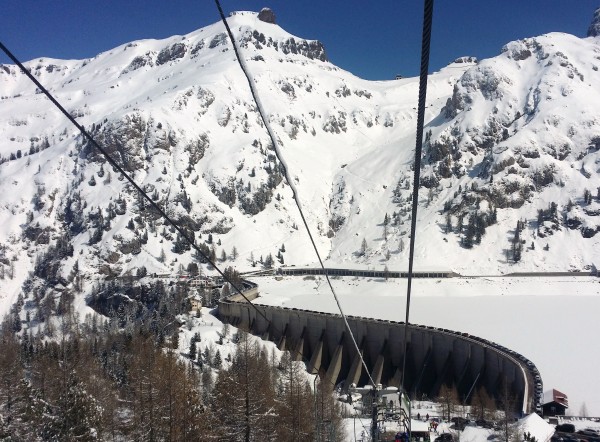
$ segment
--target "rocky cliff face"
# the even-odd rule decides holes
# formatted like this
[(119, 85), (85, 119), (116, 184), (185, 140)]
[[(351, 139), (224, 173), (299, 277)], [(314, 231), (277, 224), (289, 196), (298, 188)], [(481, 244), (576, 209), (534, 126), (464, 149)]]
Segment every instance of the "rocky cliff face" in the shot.
[[(489, 214), (497, 209), (535, 207), (539, 212), (535, 222), (542, 225), (549, 217), (550, 204), (543, 208), (544, 194), (559, 192), (562, 196), (554, 200), (554, 228), (561, 226), (579, 230), (584, 237), (594, 236), (600, 229), (600, 223), (588, 206), (595, 206), (598, 183), (590, 172), (597, 159), (598, 139), (600, 133), (599, 120), (592, 110), (592, 102), (598, 98), (598, 62), (592, 55), (599, 50), (594, 42), (563, 35), (552, 34), (510, 43), (505, 46), (500, 56), (480, 63), (466, 72), (457, 83), (443, 110), (444, 116), (448, 121), (427, 138), (425, 178), (422, 185), (434, 190), (468, 179), (461, 189), (443, 203), (448, 219), (483, 224), (475, 230), (482, 231), (489, 223)], [(580, 187), (580, 195), (564, 190)], [(489, 212), (484, 221), (480, 220), (482, 210)], [(538, 226), (538, 235), (543, 235), (544, 227)]]
[(599, 8), (595, 11), (592, 22), (589, 28), (588, 29), (587, 36), (590, 37), (596, 37), (600, 35), (600, 8)]

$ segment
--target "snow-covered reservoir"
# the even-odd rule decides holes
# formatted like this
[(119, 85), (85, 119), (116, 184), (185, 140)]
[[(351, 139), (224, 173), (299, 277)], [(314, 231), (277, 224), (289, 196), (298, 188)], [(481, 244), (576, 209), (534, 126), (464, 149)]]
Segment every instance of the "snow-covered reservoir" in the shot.
[[(552, 278), (522, 277), (421, 279), (414, 280), (410, 311), (410, 322), (461, 331), (494, 341), (522, 354), (534, 362), (540, 371), (545, 389), (556, 388), (568, 394), (571, 414), (577, 415), (584, 401), (590, 414), (596, 416), (600, 415), (600, 386), (595, 369), (600, 363), (596, 339), (600, 334), (600, 322), (597, 315), (600, 310), (600, 280), (592, 277), (556, 277)], [(344, 277), (332, 281), (345, 314), (400, 321), (405, 319), (406, 279), (363, 279)], [(300, 277), (286, 277), (279, 281), (271, 278), (255, 278), (260, 288), (260, 296), (255, 302), (266, 304), (338, 313), (335, 302), (324, 279), (318, 276), (313, 280)]]

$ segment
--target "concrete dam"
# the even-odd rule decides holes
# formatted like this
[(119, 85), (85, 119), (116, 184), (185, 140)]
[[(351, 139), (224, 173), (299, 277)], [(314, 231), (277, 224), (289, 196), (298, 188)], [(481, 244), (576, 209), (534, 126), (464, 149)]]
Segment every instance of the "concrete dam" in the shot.
[[(422, 325), (410, 324), (407, 329), (407, 351), (404, 355), (405, 323), (352, 316), (347, 316), (347, 321), (374, 381), (383, 385), (400, 387), (403, 363), (406, 357), (405, 389), (413, 398), (425, 396), (436, 398), (443, 383), (457, 387), (460, 401), (469, 404), (474, 392), (482, 387), (499, 402), (507, 398), (516, 413), (529, 413), (537, 411), (541, 400), (541, 378), (533, 363), (521, 355), (498, 344), (464, 333)], [(221, 320), (277, 344), (280, 350), (290, 351), (293, 359), (306, 362), (308, 372), (319, 375), (321, 379), (334, 385), (341, 384), (345, 391), (350, 384), (365, 385), (370, 383), (341, 315), (275, 306), (251, 305), (237, 294), (220, 301), (217, 314)], [(258, 296), (258, 285), (244, 280), (244, 295), (252, 301)]]

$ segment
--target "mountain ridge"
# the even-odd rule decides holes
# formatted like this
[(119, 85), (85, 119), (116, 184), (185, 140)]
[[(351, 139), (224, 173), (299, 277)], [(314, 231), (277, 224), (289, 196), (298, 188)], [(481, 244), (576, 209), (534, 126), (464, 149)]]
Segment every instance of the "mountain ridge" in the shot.
[[(416, 267), (444, 267), (461, 272), (507, 273), (513, 270), (588, 270), (597, 260), (598, 172), (596, 166), (600, 136), (596, 117), (598, 41), (556, 33), (509, 43), (498, 57), (479, 61), (463, 57), (430, 77), (420, 201)], [(83, 61), (33, 60), (25, 64), (158, 203), (222, 265), (249, 268), (270, 256), (279, 255), (279, 264), (314, 264), (315, 259), (270, 143), (220, 22), (182, 36), (132, 42)], [(318, 41), (300, 39), (246, 11), (228, 19), (258, 89), (300, 195), (309, 222), (328, 265), (404, 268), (407, 263), (417, 78), (370, 83), (328, 63), (325, 49)], [(0, 114), (0, 184), (15, 191), (2, 195), (1, 265), (7, 290), (15, 297), (24, 282), (53, 287), (70, 285), (75, 265), (89, 281), (141, 272), (174, 274), (195, 260), (188, 246), (164, 225), (106, 163), (32, 87), (13, 65), (0, 67), (4, 109)]]

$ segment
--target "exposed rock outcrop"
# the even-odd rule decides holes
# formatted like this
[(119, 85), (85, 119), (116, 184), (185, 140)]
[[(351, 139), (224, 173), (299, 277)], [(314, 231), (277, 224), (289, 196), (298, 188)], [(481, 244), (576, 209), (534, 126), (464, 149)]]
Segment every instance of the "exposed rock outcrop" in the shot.
[(264, 22), (274, 24), (276, 23), (276, 18), (274, 12), (269, 8), (264, 8), (259, 12), (258, 17), (258, 19)]
[(590, 37), (596, 37), (600, 35), (600, 8), (599, 8), (594, 12), (594, 16), (589, 28), (588, 27), (587, 36)]

